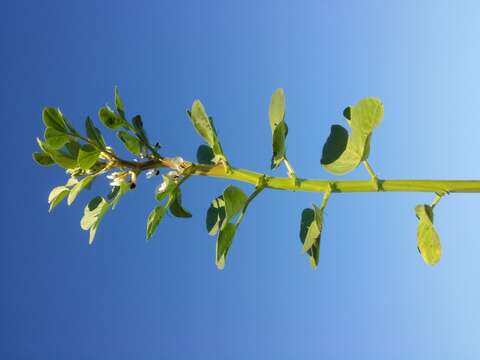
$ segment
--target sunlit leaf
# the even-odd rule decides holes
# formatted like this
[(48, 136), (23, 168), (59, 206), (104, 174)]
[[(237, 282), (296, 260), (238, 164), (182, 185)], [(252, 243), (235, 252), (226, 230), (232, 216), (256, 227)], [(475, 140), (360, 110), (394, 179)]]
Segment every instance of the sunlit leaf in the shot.
[(424, 205), (417, 205), (415, 209), (416, 215), (419, 220), (419, 223), (417, 229), (417, 243), (418, 249), (425, 263), (429, 265), (436, 265), (440, 260), (442, 252), (440, 240), (439, 236), (434, 227), (433, 222), (433, 210), (431, 206), (423, 204)]
[(370, 144), (372, 131), (379, 125), (383, 117), (383, 105), (379, 99), (375, 98), (366, 98), (359, 101), (356, 105), (348, 107), (343, 112), (352, 131), (346, 140), (346, 129), (338, 125), (332, 126), (330, 134), (323, 148), (321, 163), (326, 170), (337, 175), (343, 175), (353, 170), (363, 161), (367, 159), (370, 151)]
[(70, 190), (65, 186), (59, 186), (57, 187), (53, 188), (48, 197), (48, 202), (50, 206), (49, 208), (49, 212), (50, 212), (59, 204), (60, 204), (63, 199), (67, 196)]
[(191, 111), (187, 112), (197, 133), (202, 137), (209, 146), (213, 148), (215, 142), (216, 135), (213, 127), (203, 105), (199, 100), (195, 100), (192, 105)]
[(84, 215), (81, 220), (80, 225), (83, 230), (90, 230), (89, 244), (92, 244), (97, 230), (100, 223), (102, 219), (111, 206), (103, 197), (97, 196), (88, 203), (84, 210)]
[(286, 152), (285, 140), (288, 133), (288, 127), (284, 120), (285, 116), (285, 97), (283, 89), (279, 88), (273, 94), (270, 101), (269, 110), (269, 118), (272, 135), (272, 151), (273, 153), (271, 163), (271, 168), (273, 169), (279, 166), (285, 158)]
[(94, 178), (94, 176), (93, 175), (89, 175), (84, 178), (79, 182), (76, 183), (73, 187), (68, 195), (67, 202), (68, 205), (71, 205), (74, 201), (80, 192), (82, 190), (89, 185)]
[(160, 222), (164, 216), (167, 210), (164, 206), (158, 206), (153, 209), (149, 215), (147, 222), (147, 223), (146, 237), (148, 241), (153, 235), (158, 227), (158, 226)]

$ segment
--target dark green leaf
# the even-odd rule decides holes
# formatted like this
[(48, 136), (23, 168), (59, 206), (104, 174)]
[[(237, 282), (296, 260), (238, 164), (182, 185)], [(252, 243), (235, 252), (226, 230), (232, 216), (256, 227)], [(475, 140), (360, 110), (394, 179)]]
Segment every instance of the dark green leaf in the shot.
[(113, 111), (113, 110), (109, 108), (111, 107), (105, 106), (99, 110), (99, 115), (100, 119), (105, 126), (111, 129), (116, 129), (121, 128), (125, 124), (124, 120)]
[(85, 144), (83, 145), (82, 145), (78, 155), (78, 164), (83, 170), (87, 170), (91, 168), (97, 161), (100, 153), (96, 148), (89, 144)]
[(272, 143), (273, 149), (273, 153), (271, 163), (271, 169), (277, 168), (285, 158), (286, 153), (286, 149), (285, 142), (287, 131), (287, 126), (285, 122), (281, 122), (275, 129), (273, 133)]
[(135, 137), (131, 135), (127, 132), (122, 130), (117, 133), (118, 138), (122, 141), (126, 148), (132, 153), (136, 155), (139, 155), (141, 151), (141, 144), (139, 140)]
[(158, 206), (152, 210), (148, 218), (147, 223), (146, 237), (148, 241), (151, 237), (152, 237), (156, 230), (160, 222), (164, 216), (167, 210), (164, 206)]
[(123, 118), (125, 118), (125, 112), (124, 105), (119, 94), (118, 87), (115, 87), (114, 95), (115, 99), (115, 105), (118, 112), (121, 116)]
[(88, 139), (92, 141), (99, 149), (105, 149), (106, 145), (102, 135), (101, 134), (100, 130), (96, 127), (94, 126), (93, 122), (90, 117), (87, 117), (85, 121), (85, 126)]
[(230, 185), (225, 190), (223, 194), (223, 198), (225, 203), (225, 207), (226, 217), (227, 222), (231, 220), (234, 216), (240, 212), (244, 206), (247, 199), (247, 197), (242, 190), (234, 186)]
[(197, 161), (198, 163), (202, 164), (206, 164), (210, 165), (214, 164), (213, 158), (214, 160), (215, 155), (211, 147), (207, 145), (200, 145), (197, 150), (197, 155), (196, 153)]
[(32, 157), (35, 162), (42, 166), (50, 166), (54, 164), (56, 164), (55, 163), (51, 157), (50, 156), (50, 155), (44, 152), (36, 152), (32, 154)]
[(330, 134), (325, 143), (323, 148), (321, 162), (322, 165), (329, 164), (337, 160), (342, 154), (345, 150), (347, 145), (348, 139), (348, 132), (343, 126), (337, 125), (332, 125), (331, 128)]
[(60, 132), (66, 133), (66, 125), (63, 118), (62, 114), (59, 109), (53, 108), (51, 107), (47, 107), (43, 109), (42, 116), (43, 121), (46, 127), (54, 129)]
[(215, 235), (223, 226), (226, 217), (225, 204), (223, 197), (223, 194), (213, 200), (207, 212), (206, 221), (207, 230), (210, 235)]
[(71, 155), (72, 158), (77, 158), (80, 148), (80, 144), (76, 141), (72, 139), (70, 139), (70, 141), (65, 144), (65, 146), (69, 155)]
[(173, 216), (184, 218), (188, 218), (192, 217), (192, 215), (189, 211), (185, 210), (182, 206), (182, 196), (181, 192), (179, 188), (177, 188), (176, 191), (172, 192), (171, 196), (172, 198), (169, 202), (169, 209)]
[(316, 211), (309, 208), (303, 210), (301, 217), (300, 237), (304, 250), (308, 254), (310, 261), (311, 266), (315, 269), (318, 265), (320, 244), (320, 240), (321, 228), (319, 229), (318, 223), (321, 222), (321, 217), (316, 216)]

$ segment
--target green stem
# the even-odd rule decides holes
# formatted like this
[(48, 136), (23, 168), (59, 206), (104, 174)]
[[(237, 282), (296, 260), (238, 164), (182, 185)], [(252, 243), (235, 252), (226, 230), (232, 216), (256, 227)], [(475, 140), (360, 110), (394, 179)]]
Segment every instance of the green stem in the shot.
[[(324, 192), (331, 186), (331, 193), (378, 192), (376, 188), (372, 187), (372, 180), (340, 180), (336, 181), (328, 180), (321, 180), (297, 178), (298, 181), (292, 182), (291, 178), (279, 177), (269, 177), (266, 181), (265, 188), (275, 189), (279, 190), (313, 192)], [(389, 192), (414, 192), (447, 193), (480, 193), (480, 180), (412, 180), (382, 179), (382, 191)], [(222, 178), (257, 185), (264, 174), (240, 168), (231, 167), (231, 172), (227, 174), (222, 164), (214, 165), (195, 164), (191, 175), (205, 176)], [(166, 167), (168, 168), (170, 163), (169, 158), (154, 159), (139, 163), (124, 161), (120, 161), (117, 166), (124, 168), (132, 167), (142, 171), (150, 169)]]
[(437, 195), (433, 202), (432, 202), (431, 206), (432, 210), (440, 201), (446, 193), (439, 193), (435, 194)]

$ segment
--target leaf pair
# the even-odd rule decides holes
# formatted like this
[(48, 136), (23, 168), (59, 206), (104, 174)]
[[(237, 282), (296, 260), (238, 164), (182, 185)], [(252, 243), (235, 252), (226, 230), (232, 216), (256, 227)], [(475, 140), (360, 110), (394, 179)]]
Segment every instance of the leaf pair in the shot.
[(440, 240), (439, 236), (434, 227), (433, 222), (433, 207), (425, 204), (416, 205), (415, 211), (416, 215), (419, 220), (419, 223), (417, 229), (417, 247), (425, 263), (429, 265), (436, 265), (440, 260), (442, 252)]
[(190, 212), (183, 208), (182, 203), (182, 197), (181, 190), (178, 183), (168, 176), (163, 176), (163, 183), (156, 196), (157, 201), (161, 202), (168, 197), (168, 199), (165, 205), (160, 205), (154, 208), (150, 213), (147, 220), (146, 238), (149, 240), (157, 230), (158, 226), (168, 210), (176, 217), (185, 218), (193, 217)]
[(313, 205), (313, 208), (307, 208), (303, 210), (301, 215), (300, 238), (303, 245), (303, 250), (309, 257), (310, 263), (313, 268), (318, 267), (321, 234), (323, 226), (323, 212), (324, 208)]
[(48, 197), (48, 202), (50, 206), (49, 211), (50, 212), (58, 205), (59, 205), (64, 198), (67, 197), (67, 204), (70, 205), (72, 204), (82, 189), (90, 186), (95, 177), (96, 176), (90, 175), (85, 177), (80, 181), (75, 178), (70, 178), (66, 185), (62, 186), (55, 187), (50, 193)]
[(218, 234), (216, 245), (216, 264), (219, 269), (224, 269), (226, 258), (234, 238), (238, 226), (238, 222), (234, 224), (231, 222), (244, 208), (247, 201), (247, 197), (242, 190), (234, 186), (229, 186), (224, 190), (223, 194), (213, 200), (207, 212), (206, 223), (208, 234), (213, 235)]
[[(210, 150), (207, 149), (205, 145), (199, 147), (197, 154), (197, 159), (199, 153), (201, 153), (199, 162), (204, 163), (217, 163), (222, 162), (226, 163), (226, 158), (223, 152), (212, 118), (208, 116), (204, 107), (200, 100), (195, 100), (192, 105), (191, 110), (186, 112), (197, 132), (204, 140), (207, 143)], [(214, 157), (210, 157), (212, 153)]]
[(111, 129), (115, 130), (123, 127), (129, 129), (130, 125), (125, 117), (125, 112), (124, 105), (120, 97), (117, 86), (115, 87), (114, 96), (115, 101), (116, 111), (112, 110), (108, 105), (101, 107), (98, 114), (100, 119), (105, 126)]
[(272, 143), (273, 153), (271, 161), (271, 169), (277, 168), (282, 162), (286, 160), (286, 147), (285, 142), (288, 131), (288, 127), (285, 121), (285, 99), (284, 90), (281, 88), (276, 89), (271, 98), (269, 108), (269, 118), (272, 135)]
[(83, 230), (89, 230), (90, 233), (89, 238), (89, 244), (92, 244), (97, 230), (100, 223), (104, 216), (110, 208), (111, 204), (102, 197), (97, 196), (88, 203), (84, 210), (84, 215), (81, 220), (80, 225)]
[(99, 110), (99, 115), (100, 119), (105, 126), (111, 129), (116, 130), (123, 128), (127, 130), (132, 130), (138, 137), (131, 135), (128, 131), (120, 130), (117, 132), (117, 136), (128, 150), (135, 155), (140, 155), (142, 148), (142, 140), (147, 144), (149, 142), (143, 129), (143, 124), (139, 116), (134, 117), (133, 121), (133, 126), (128, 122), (125, 116), (125, 108), (117, 87), (115, 87), (114, 95), (116, 111), (113, 110), (107, 105), (103, 107)]
[(333, 125), (329, 136), (326, 141), (323, 148), (321, 162), (322, 166), (328, 171), (336, 175), (343, 175), (355, 169), (362, 161), (367, 160), (370, 150), (370, 144), (372, 132), (380, 123), (384, 115), (383, 105), (379, 99), (370, 97), (361, 100), (355, 105), (346, 108), (343, 114), (347, 121), (351, 129), (351, 135), (342, 125)]

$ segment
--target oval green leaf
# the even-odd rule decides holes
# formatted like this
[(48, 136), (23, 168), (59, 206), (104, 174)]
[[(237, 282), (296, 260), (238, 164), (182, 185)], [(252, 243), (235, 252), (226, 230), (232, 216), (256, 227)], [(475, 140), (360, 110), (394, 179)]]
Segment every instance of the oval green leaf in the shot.
[(139, 155), (141, 151), (141, 144), (138, 138), (135, 137), (129, 134), (128, 132), (124, 131), (119, 131), (117, 134), (118, 137), (129, 151), (135, 155)]
[(87, 170), (91, 168), (97, 161), (99, 157), (100, 153), (96, 148), (89, 144), (86, 144), (82, 145), (78, 154), (78, 164), (83, 170)]

